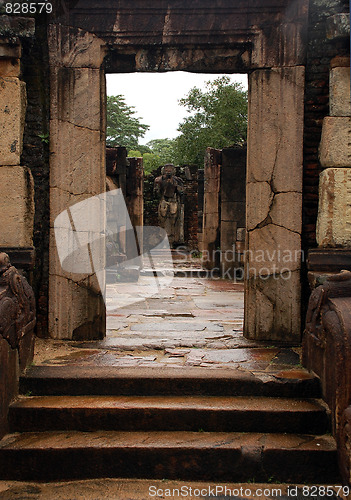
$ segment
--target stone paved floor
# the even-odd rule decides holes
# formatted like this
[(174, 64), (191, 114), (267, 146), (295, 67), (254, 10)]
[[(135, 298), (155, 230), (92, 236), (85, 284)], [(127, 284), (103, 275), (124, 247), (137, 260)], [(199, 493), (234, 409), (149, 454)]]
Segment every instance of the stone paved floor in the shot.
[(101, 341), (79, 342), (67, 342), (37, 339), (35, 365), (67, 365), (137, 367), (170, 367), (175, 368), (206, 367), (210, 369), (223, 368), (246, 370), (253, 372), (279, 372), (289, 370), (300, 370), (299, 347), (280, 346), (275, 343), (250, 341), (243, 337), (244, 292), (242, 283), (233, 283), (227, 280), (190, 277), (167, 277), (167, 282), (162, 283), (158, 291), (154, 289), (154, 278), (150, 276), (142, 276), (138, 283), (121, 283), (117, 285), (108, 285), (107, 306), (107, 337)]

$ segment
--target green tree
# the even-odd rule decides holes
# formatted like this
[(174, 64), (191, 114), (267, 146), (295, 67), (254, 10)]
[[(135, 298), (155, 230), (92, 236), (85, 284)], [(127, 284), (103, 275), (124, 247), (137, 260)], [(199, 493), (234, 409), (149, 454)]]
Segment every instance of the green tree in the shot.
[(175, 139), (164, 138), (166, 139), (155, 139), (148, 142), (147, 145), (151, 150), (151, 152), (159, 156), (160, 160), (160, 164), (171, 163), (175, 162)]
[(247, 92), (243, 90), (241, 84), (232, 82), (228, 76), (222, 76), (211, 82), (207, 82), (205, 92), (196, 87), (191, 89), (187, 96), (180, 100), (180, 105), (186, 107), (189, 114), (178, 127), (180, 134), (175, 141), (175, 162), (181, 164), (187, 163), (202, 166), (206, 147), (221, 148), (243, 143), (246, 139), (247, 129)]
[(125, 103), (125, 99), (121, 94), (116, 96), (107, 96), (107, 124), (106, 145), (112, 147), (119, 146), (123, 146), (129, 149), (139, 149), (138, 145), (139, 139), (143, 137), (150, 126), (141, 123), (141, 118), (137, 118), (133, 115), (137, 114), (133, 106), (129, 106)]
[(162, 166), (162, 161), (160, 157), (156, 153), (150, 152), (150, 148), (146, 148), (149, 150), (143, 153), (139, 150), (132, 150), (128, 151), (128, 157), (142, 157), (143, 159), (144, 172), (146, 176), (147, 175), (150, 174), (153, 170), (157, 169), (161, 164)]
[(153, 170), (157, 169), (159, 166), (163, 164), (163, 162), (160, 157), (160, 156), (155, 153), (151, 152), (152, 153), (144, 153), (143, 155), (143, 159), (144, 171), (146, 175), (150, 174)]

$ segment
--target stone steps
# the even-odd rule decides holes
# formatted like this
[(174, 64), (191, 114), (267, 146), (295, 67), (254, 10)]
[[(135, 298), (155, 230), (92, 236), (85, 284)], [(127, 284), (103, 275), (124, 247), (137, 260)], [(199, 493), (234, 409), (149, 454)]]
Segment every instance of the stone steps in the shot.
[(146, 368), (94, 367), (72, 366), (34, 366), (25, 375), (20, 378), (20, 390), (21, 394), (40, 395), (127, 395), (146, 396), (163, 395), (242, 396), (282, 397), (295, 398), (321, 398), (320, 385), (318, 379), (302, 370), (296, 370), (296, 379), (291, 369), (286, 379), (283, 373), (274, 375), (261, 373), (255, 374), (238, 370), (222, 369), (211, 370), (206, 368), (178, 368), (164, 367)]
[(79, 432), (75, 431), (61, 432), (49, 432), (14, 434), (7, 435), (0, 444), (0, 470), (2, 479), (40, 480), (51, 481), (62, 479), (76, 479), (104, 477), (135, 477), (139, 478), (196, 480), (217, 481), (254, 481), (258, 482), (275, 481), (333, 484), (338, 477), (335, 442), (331, 436), (320, 436), (288, 434), (180, 432), (125, 432), (107, 431)]
[(111, 477), (241, 482), (275, 482), (341, 484), (338, 474), (336, 442), (328, 432), (329, 426), (328, 411), (320, 398), (320, 385), (317, 379), (303, 370), (290, 370), (288, 375), (243, 372), (239, 370), (177, 369), (168, 368), (126, 369), (113, 367), (53, 366), (33, 366), (20, 380), (21, 397), (10, 406), (9, 417), (10, 432), (0, 443), (0, 479), (50, 481)]
[(23, 432), (61, 430), (75, 430), (84, 431), (99, 430), (142, 431), (185, 431), (238, 432), (248, 432), (313, 433), (322, 434), (328, 430), (328, 417), (322, 401), (279, 398), (247, 397), (185, 396), (40, 396), (23, 398), (11, 405), (9, 415), (10, 429), (15, 432)]

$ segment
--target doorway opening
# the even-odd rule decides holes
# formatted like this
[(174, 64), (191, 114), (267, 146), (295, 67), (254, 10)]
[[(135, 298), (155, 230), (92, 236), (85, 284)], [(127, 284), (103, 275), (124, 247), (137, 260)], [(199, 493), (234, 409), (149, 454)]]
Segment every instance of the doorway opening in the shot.
[[(117, 266), (108, 267), (106, 290), (107, 324), (107, 343), (114, 348), (115, 363), (122, 367), (134, 366), (236, 368), (250, 360), (239, 347), (256, 344), (243, 338), (244, 304), (244, 278), (246, 170), (247, 75), (211, 75), (177, 72), (164, 74), (140, 73), (107, 75), (107, 189), (122, 189), (130, 221), (119, 221), (114, 255), (118, 258)], [(118, 108), (130, 122), (130, 136), (118, 126)], [(263, 351), (266, 365), (277, 355), (277, 350)], [(174, 107), (174, 101), (180, 101), (186, 109), (182, 115)], [(150, 121), (154, 124), (148, 130), (141, 128)], [(238, 108), (232, 114), (228, 109), (231, 105)], [(113, 221), (117, 218), (109, 213), (107, 219)], [(141, 135), (137, 144), (137, 125)]]

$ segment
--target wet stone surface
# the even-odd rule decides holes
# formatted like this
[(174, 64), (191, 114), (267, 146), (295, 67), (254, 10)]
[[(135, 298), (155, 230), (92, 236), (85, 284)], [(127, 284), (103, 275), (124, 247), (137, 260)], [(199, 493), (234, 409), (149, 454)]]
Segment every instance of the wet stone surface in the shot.
[(190, 277), (175, 277), (158, 293), (150, 293), (150, 277), (142, 277), (139, 284), (108, 285), (107, 312), (107, 337), (102, 341), (76, 342), (37, 339), (35, 365), (64, 365), (138, 367), (171, 367), (180, 369), (186, 367), (229, 368), (252, 372), (263, 372), (269, 375), (284, 373), (284, 378), (297, 378), (305, 373), (300, 364), (299, 346), (273, 345), (269, 343), (248, 340), (243, 337), (244, 292), (242, 283), (233, 283), (227, 280)]

